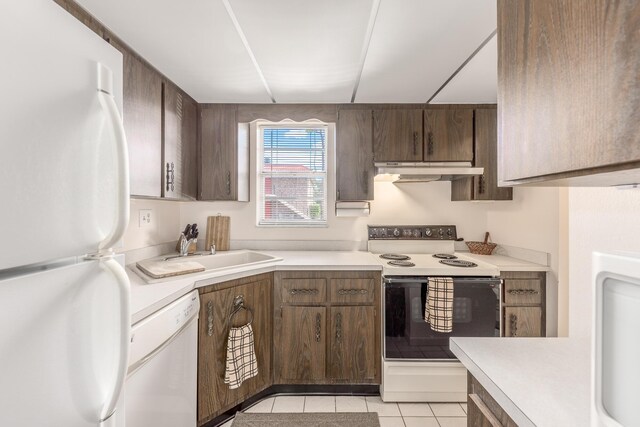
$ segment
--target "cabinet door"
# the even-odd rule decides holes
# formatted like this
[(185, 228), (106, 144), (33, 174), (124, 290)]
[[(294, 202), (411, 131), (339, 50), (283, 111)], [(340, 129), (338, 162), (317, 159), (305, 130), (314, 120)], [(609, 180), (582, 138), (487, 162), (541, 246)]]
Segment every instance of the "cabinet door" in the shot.
[(336, 149), (336, 177), (337, 201), (348, 201), (373, 200), (373, 190), (374, 170), (372, 128), (372, 110), (351, 110), (347, 109), (339, 111), (338, 115)]
[(374, 111), (373, 122), (373, 141), (374, 158), (376, 162), (399, 161), (415, 162), (423, 160), (423, 137), (422, 110), (406, 109), (396, 109), (394, 110), (378, 110)]
[(505, 337), (542, 337), (542, 311), (541, 307), (504, 307), (504, 323)]
[(312, 307), (286, 306), (281, 308), (282, 317), (280, 335), (280, 339), (275, 341), (276, 361), (279, 365), (275, 372), (281, 382), (312, 382), (324, 380), (325, 375), (327, 331), (326, 326), (326, 307)]
[(198, 165), (197, 161), (198, 145), (197, 137), (198, 133), (198, 105), (196, 101), (189, 97), (183, 97), (182, 108), (183, 106), (182, 117), (182, 151), (181, 156), (182, 198), (194, 200), (197, 198)]
[[(241, 402), (270, 384), (271, 348), (272, 333), (271, 280), (262, 280), (242, 285), (202, 294), (199, 325), (198, 364), (198, 425), (206, 422), (220, 413)], [(252, 309), (253, 317), (254, 346), (257, 360), (258, 375), (245, 381), (239, 388), (231, 390), (224, 382), (226, 359), (227, 341), (230, 325), (229, 315), (233, 307), (234, 298), (239, 295), (243, 295), (246, 307)], [(247, 311), (240, 311), (230, 322), (235, 326), (245, 324), (250, 316)]]
[(475, 109), (474, 128), (475, 151), (474, 162), (475, 166), (484, 168), (484, 175), (477, 177), (461, 178), (451, 182), (452, 193), (451, 201), (476, 200), (513, 200), (513, 190), (509, 187), (498, 187), (497, 176), (497, 114), (496, 109)]
[(199, 200), (237, 200), (237, 138), (238, 128), (236, 120), (236, 107), (232, 105), (205, 106), (201, 110), (201, 143)]
[[(640, 105), (638, 72), (640, 66), (640, 4), (637, 0), (574, 2), (524, 0), (520, 1), (498, 0), (498, 60), (499, 152), (499, 181), (537, 182), (640, 167)], [(610, 185), (617, 180), (604, 176), (600, 182), (596, 176), (575, 181), (577, 185)], [(617, 183), (628, 183), (635, 178), (620, 174)], [(558, 185), (572, 185), (570, 180)]]
[(123, 120), (129, 151), (130, 187), (131, 195), (161, 197), (162, 137), (162, 81), (160, 75), (130, 53), (124, 51), (124, 83)]
[(425, 110), (424, 131), (425, 136), (424, 161), (462, 161), (469, 162), (473, 161), (473, 110), (469, 109), (456, 110), (450, 109), (436, 109), (432, 110)]
[(350, 306), (346, 307), (330, 307), (330, 339), (328, 375), (330, 379), (338, 380), (363, 381), (372, 381), (376, 379), (377, 365), (380, 353), (376, 351), (375, 329), (375, 310), (373, 306)]
[(475, 166), (484, 168), (484, 172), (482, 176), (478, 177), (474, 177), (474, 200), (512, 200), (513, 196), (513, 190), (509, 187), (498, 187), (497, 172), (497, 109), (477, 109), (475, 113)]
[(182, 193), (182, 149), (183, 143), (182, 138), (183, 114), (183, 96), (172, 84), (163, 83), (163, 139), (162, 162), (162, 195), (166, 198), (180, 198)]

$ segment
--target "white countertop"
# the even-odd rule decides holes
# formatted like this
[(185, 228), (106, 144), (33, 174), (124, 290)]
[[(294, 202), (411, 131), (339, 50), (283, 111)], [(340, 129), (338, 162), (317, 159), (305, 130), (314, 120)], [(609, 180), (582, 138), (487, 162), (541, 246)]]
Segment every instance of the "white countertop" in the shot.
[[(195, 288), (253, 275), (276, 271), (297, 270), (358, 270), (381, 271), (382, 265), (376, 255), (362, 251), (259, 251), (276, 257), (280, 260), (249, 266), (243, 266), (215, 272), (208, 271), (181, 276), (157, 283), (149, 284), (131, 269), (136, 267), (127, 260), (127, 271), (131, 284), (131, 300), (132, 324), (135, 323)], [(502, 271), (546, 271), (547, 267), (529, 262), (498, 255), (485, 256), (463, 253), (468, 257), (481, 257), (482, 262), (496, 265)]]
[(590, 418), (590, 345), (588, 341), (565, 338), (451, 338), (451, 350), (470, 372), (519, 426), (558, 427), (582, 427), (589, 426)]
[(506, 256), (502, 255), (482, 255), (467, 253), (463, 253), (467, 257), (496, 266), (501, 271), (530, 271), (545, 272), (550, 270), (550, 267), (545, 265), (535, 263)]

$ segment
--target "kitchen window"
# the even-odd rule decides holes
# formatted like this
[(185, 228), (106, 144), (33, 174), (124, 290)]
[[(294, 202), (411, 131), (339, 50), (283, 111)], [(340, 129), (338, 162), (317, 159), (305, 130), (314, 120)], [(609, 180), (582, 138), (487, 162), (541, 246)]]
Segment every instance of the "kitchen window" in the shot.
[(258, 126), (258, 171), (259, 179), (257, 191), (258, 211), (258, 226), (301, 226), (306, 227), (327, 226), (327, 141), (328, 129), (326, 125), (314, 124), (287, 123), (283, 125), (267, 124)]

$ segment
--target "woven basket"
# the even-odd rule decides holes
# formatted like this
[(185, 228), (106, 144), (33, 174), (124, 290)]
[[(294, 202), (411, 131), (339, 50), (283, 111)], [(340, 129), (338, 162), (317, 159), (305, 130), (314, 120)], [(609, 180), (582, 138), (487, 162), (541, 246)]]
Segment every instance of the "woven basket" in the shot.
[(490, 238), (489, 232), (486, 232), (485, 235), (484, 242), (477, 242), (473, 241), (465, 242), (472, 254), (491, 255), (494, 249), (496, 248), (497, 244), (489, 242)]

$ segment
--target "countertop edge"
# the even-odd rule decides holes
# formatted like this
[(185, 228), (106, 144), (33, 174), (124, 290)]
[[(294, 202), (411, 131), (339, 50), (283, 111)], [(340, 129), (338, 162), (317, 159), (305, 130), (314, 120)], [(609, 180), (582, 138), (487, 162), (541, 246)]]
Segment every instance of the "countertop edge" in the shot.
[(467, 354), (455, 341), (455, 338), (450, 338), (450, 349), (459, 360), (474, 378), (476, 378), (492, 397), (513, 420), (519, 427), (537, 427), (519, 408), (490, 378)]

